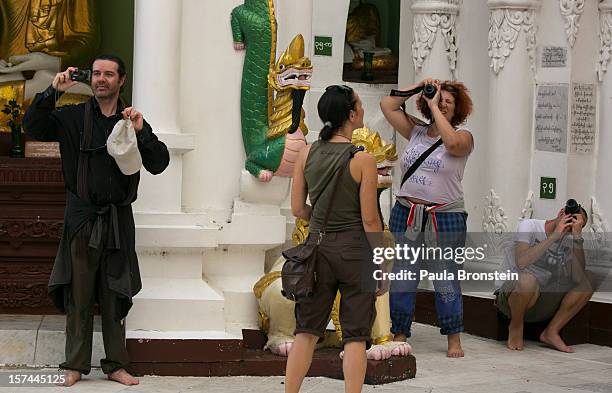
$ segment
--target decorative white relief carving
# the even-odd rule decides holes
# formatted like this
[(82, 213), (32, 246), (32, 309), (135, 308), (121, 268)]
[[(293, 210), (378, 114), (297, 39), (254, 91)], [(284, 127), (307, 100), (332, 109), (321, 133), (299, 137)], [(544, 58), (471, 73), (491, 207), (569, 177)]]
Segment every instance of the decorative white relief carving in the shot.
[(449, 63), (449, 67), (453, 78), (456, 78), (457, 46), (456, 30), (455, 26), (456, 18), (456, 14), (440, 13), (425, 13), (414, 15), (414, 41), (412, 45), (413, 60), (416, 72), (421, 70), (425, 61), (429, 55), (435, 41), (439, 29), (443, 37)]
[(585, 0), (560, 0), (560, 9), (562, 14), (566, 19), (564, 28), (565, 27), (567, 39), (571, 48), (573, 46), (575, 42), (579, 27), (579, 20), (584, 10)]
[(591, 224), (588, 230), (590, 234), (589, 239), (589, 248), (591, 249), (589, 257), (596, 260), (609, 261), (612, 259), (612, 249), (609, 248), (610, 242), (607, 232), (608, 226), (600, 210), (597, 202), (595, 198), (591, 196), (591, 208), (589, 220), (591, 220)]
[(507, 220), (508, 218), (500, 202), (500, 197), (491, 189), (488, 196), (486, 196), (487, 204), (484, 211), (482, 227), (484, 232), (500, 234), (507, 232)]
[(521, 214), (519, 218), (519, 220), (527, 219), (531, 219), (533, 216), (533, 198), (534, 194), (533, 191), (529, 191), (528, 195), (525, 202), (523, 209), (521, 210)]
[(599, 62), (597, 70), (598, 78), (601, 83), (603, 80), (603, 75), (607, 70), (607, 66), (611, 58), (612, 46), (612, 5), (608, 2), (607, 6), (604, 6), (605, 4), (600, 5), (600, 13), (599, 17), (600, 25), (600, 30), (599, 34), (600, 40), (600, 53)]
[(492, 9), (490, 15), (489, 43), (488, 52), (491, 62), (490, 66), (497, 75), (504, 66), (505, 60), (509, 57), (514, 47), (522, 28), (526, 36), (527, 51), (530, 59), (530, 68), (535, 72), (536, 48), (536, 40), (535, 11), (532, 9), (508, 9), (500, 8), (498, 9)]
[(602, 234), (607, 232), (607, 225), (601, 213), (597, 202), (595, 198), (591, 196), (591, 209), (590, 216), (591, 222), (590, 231), (594, 233), (598, 233)]

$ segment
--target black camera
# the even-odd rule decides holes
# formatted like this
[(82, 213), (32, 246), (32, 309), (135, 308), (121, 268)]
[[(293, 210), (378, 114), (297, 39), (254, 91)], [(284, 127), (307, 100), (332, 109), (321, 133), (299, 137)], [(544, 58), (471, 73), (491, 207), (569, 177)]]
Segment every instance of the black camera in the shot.
[(568, 199), (564, 208), (564, 213), (567, 214), (575, 215), (581, 212), (581, 207), (577, 202), (575, 199)]
[(72, 81), (85, 82), (86, 82), (90, 81), (91, 77), (91, 70), (77, 70), (70, 73), (70, 78)]
[(423, 86), (424, 87), (419, 86), (411, 90), (400, 90), (392, 89), (390, 95), (392, 96), (405, 97), (409, 97), (420, 92), (425, 96), (430, 99), (434, 97), (437, 92), (436, 87), (432, 84), (427, 84)]
[(423, 87), (422, 94), (425, 96), (430, 99), (432, 99), (435, 95), (437, 92), (437, 90), (435, 86), (431, 84), (427, 84)]

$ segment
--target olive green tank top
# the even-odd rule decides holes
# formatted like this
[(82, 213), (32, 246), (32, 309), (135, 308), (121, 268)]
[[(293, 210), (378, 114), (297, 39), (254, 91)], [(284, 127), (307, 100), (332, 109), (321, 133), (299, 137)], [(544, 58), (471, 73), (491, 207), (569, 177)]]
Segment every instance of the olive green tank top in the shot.
[[(304, 174), (311, 204), (315, 204), (309, 225), (309, 231), (321, 231), (330, 201), (336, 179), (329, 179), (338, 175), (339, 169), (349, 152), (354, 146), (350, 143), (333, 143), (322, 141), (316, 141), (312, 145), (308, 155), (304, 170)], [(326, 232), (337, 232), (356, 229), (363, 230), (359, 193), (359, 185), (353, 178), (347, 165), (339, 181), (333, 205), (326, 228)]]

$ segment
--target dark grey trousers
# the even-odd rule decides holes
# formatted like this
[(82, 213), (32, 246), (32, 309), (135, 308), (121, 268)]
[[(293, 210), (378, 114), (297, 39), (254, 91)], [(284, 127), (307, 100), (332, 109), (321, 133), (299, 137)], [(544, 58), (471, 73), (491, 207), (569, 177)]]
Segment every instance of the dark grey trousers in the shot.
[(130, 364), (125, 342), (125, 329), (124, 320), (115, 320), (118, 298), (115, 292), (109, 289), (107, 280), (104, 247), (95, 249), (88, 246), (92, 226), (88, 223), (75, 236), (71, 244), (72, 270), (72, 279), (67, 312), (65, 362), (61, 364), (60, 368), (80, 371), (84, 374), (88, 374), (91, 368), (94, 310), (96, 300), (100, 308), (105, 356), (101, 361), (101, 367), (104, 373), (109, 374), (121, 368), (127, 368)]

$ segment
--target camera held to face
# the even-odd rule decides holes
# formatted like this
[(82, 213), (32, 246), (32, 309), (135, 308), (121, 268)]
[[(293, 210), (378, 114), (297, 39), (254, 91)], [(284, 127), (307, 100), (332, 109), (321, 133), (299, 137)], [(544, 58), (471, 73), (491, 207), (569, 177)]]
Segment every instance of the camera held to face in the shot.
[(579, 205), (575, 199), (568, 199), (564, 208), (564, 213), (566, 214), (570, 214), (574, 216), (579, 213), (581, 212), (581, 206)]
[(91, 70), (77, 70), (70, 73), (70, 78), (72, 81), (85, 82), (89, 82), (91, 79)]

